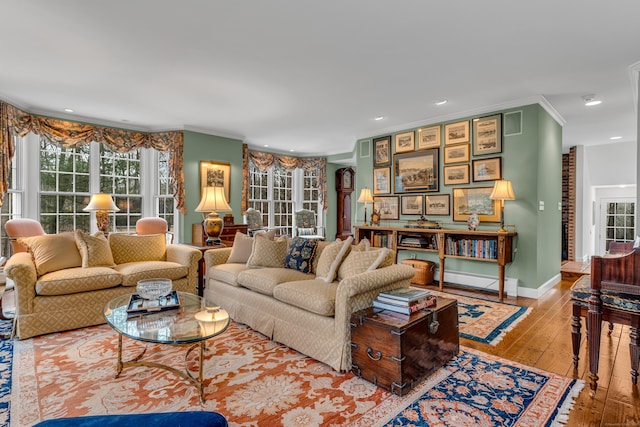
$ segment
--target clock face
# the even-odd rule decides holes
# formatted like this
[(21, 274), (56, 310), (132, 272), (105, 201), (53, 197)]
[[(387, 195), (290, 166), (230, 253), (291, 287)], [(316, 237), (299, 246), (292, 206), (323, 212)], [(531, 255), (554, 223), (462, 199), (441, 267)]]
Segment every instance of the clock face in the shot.
[(346, 171), (344, 175), (344, 187), (347, 188), (351, 188), (352, 186), (352, 175), (350, 171)]

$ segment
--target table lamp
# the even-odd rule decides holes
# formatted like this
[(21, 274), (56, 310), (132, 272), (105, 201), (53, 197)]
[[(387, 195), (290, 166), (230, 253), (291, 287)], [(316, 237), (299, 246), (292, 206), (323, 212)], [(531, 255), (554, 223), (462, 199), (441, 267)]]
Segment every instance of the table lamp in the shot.
[(232, 209), (228, 204), (224, 192), (224, 187), (205, 187), (199, 204), (194, 211), (201, 212), (203, 216), (203, 227), (207, 236), (206, 245), (221, 244), (220, 235), (223, 229), (224, 223), (222, 218), (218, 215), (217, 211), (232, 211)]
[(362, 189), (358, 199), (357, 202), (362, 203), (364, 203), (364, 226), (368, 225), (367, 222), (367, 203), (373, 203), (374, 201), (371, 192), (369, 188), (366, 187)]
[(95, 212), (96, 215), (97, 227), (105, 236), (108, 234), (109, 221), (108, 214), (110, 212), (117, 212), (121, 210), (115, 205), (111, 195), (103, 193), (97, 193), (92, 196), (88, 205), (82, 210), (88, 212)]
[(493, 190), (490, 196), (490, 199), (495, 200), (499, 200), (501, 205), (500, 208), (500, 232), (505, 232), (504, 225), (504, 200), (515, 200), (515, 194), (512, 187), (511, 181), (505, 180), (498, 180), (495, 181)]

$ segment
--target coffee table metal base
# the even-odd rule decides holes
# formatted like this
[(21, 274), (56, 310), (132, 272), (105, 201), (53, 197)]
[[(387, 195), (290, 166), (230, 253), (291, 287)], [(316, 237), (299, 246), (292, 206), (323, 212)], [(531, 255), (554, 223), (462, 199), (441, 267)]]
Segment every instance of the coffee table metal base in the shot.
[[(184, 371), (175, 368), (158, 362), (146, 361), (141, 360), (148, 346), (146, 346), (139, 355), (132, 359), (127, 361), (122, 361), (122, 350), (123, 346), (122, 341), (123, 335), (118, 333), (118, 350), (117, 371), (114, 378), (118, 378), (124, 368), (138, 366), (143, 366), (164, 369), (189, 382), (197, 388), (199, 394), (201, 405), (205, 402), (204, 396), (203, 379), (203, 365), (205, 345), (205, 340), (190, 346), (185, 355), (185, 367)], [(199, 347), (198, 377), (197, 378), (192, 375), (187, 366), (187, 360), (191, 351)]]

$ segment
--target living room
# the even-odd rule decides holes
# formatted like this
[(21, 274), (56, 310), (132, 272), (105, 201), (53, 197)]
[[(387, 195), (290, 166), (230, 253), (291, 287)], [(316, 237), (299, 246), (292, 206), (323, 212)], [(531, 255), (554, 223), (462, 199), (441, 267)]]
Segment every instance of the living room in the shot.
[[(543, 360), (561, 354), (569, 358), (559, 374), (570, 376), (569, 286), (560, 277), (563, 255), (563, 156), (573, 156), (575, 191), (570, 260), (582, 262), (605, 252), (607, 239), (600, 239), (600, 201), (637, 199), (637, 57), (633, 48), (634, 26), (616, 23), (629, 20), (637, 6), (628, 3), (625, 10), (601, 6), (585, 12), (550, 2), (527, 7), (500, 2), (484, 11), (472, 3), (465, 4), (465, 13), (447, 6), (359, 4), (306, 7), (283, 1), (270, 5), (202, 5), (180, 8), (165, 4), (89, 6), (74, 1), (59, 5), (1, 5), (15, 20), (11, 33), (27, 41), (24, 48), (13, 47), (14, 70), (0, 73), (0, 101), (35, 115), (147, 133), (177, 131), (183, 134), (184, 211), (171, 210), (174, 242), (192, 243), (194, 226), (202, 222), (202, 214), (195, 211), (200, 201), (201, 161), (228, 163), (232, 222), (242, 223), (246, 204), (245, 149), (295, 157), (326, 159), (327, 210), (318, 209), (326, 240), (333, 240), (337, 233), (336, 171), (349, 166), (356, 171), (349, 218), (353, 227), (371, 221), (372, 205), (356, 201), (364, 188), (376, 189), (374, 169), (390, 168), (391, 189), (373, 197), (398, 197), (398, 219), (381, 218), (380, 227), (400, 227), (421, 216), (402, 213), (402, 200), (411, 194), (393, 190), (397, 135), (414, 132), (416, 148), (420, 129), (466, 122), (473, 134), (474, 120), (499, 115), (503, 132), (500, 151), (486, 156), (471, 154), (462, 165), (468, 168), (468, 181), (445, 184), (445, 169), (462, 164), (445, 162), (445, 143), (439, 146), (439, 185), (437, 191), (413, 194), (447, 196), (454, 209), (454, 189), (492, 187), (493, 181), (474, 181), (474, 160), (499, 159), (501, 177), (512, 182), (516, 200), (504, 201), (504, 223), (517, 233), (512, 260), (505, 269), (506, 302), (534, 307), (534, 314), (518, 326), (527, 338), (509, 336), (498, 348), (474, 347), (492, 354), (554, 371), (531, 354), (541, 352)], [(465, 285), (462, 293), (497, 300), (496, 265), (448, 258), (444, 281)], [(38, 149), (16, 153), (28, 186), (11, 190), (22, 195), (22, 206), (3, 203), (3, 221), (14, 215), (40, 219), (40, 202), (32, 159)], [(598, 42), (565, 36), (600, 17), (611, 31)], [(142, 208), (131, 217), (159, 215), (149, 182), (143, 186)], [(430, 214), (421, 212), (445, 227), (466, 230), (468, 225), (451, 214)], [(376, 163), (376, 142), (388, 136), (391, 149), (390, 167)], [(438, 253), (400, 251), (397, 262), (415, 257), (439, 263)], [(550, 25), (546, 32), (521, 24), (524, 13)], [(602, 416), (616, 411), (599, 402), (597, 422), (620, 420)], [(569, 65), (561, 48), (577, 52), (569, 56), (595, 58)], [(604, 102), (599, 106), (585, 107), (583, 97), (594, 94)], [(500, 221), (480, 221), (479, 230), (497, 231)], [(537, 347), (527, 354), (528, 342), (549, 339), (543, 349)], [(617, 343), (626, 343), (629, 329), (617, 328)], [(615, 88), (600, 84), (597, 73), (617, 82)], [(22, 147), (39, 139), (31, 133), (17, 144)], [(616, 363), (629, 362), (623, 344)], [(69, 52), (82, 52), (88, 60), (74, 61)], [(632, 386), (626, 373), (620, 375), (621, 388)], [(545, 323), (542, 315), (553, 307), (553, 322)], [(579, 378), (586, 378), (582, 349)], [(577, 406), (590, 407), (583, 391)], [(546, 336), (550, 324), (563, 332)], [(611, 385), (603, 378), (600, 393)], [(496, 65), (489, 70), (484, 54)], [(21, 27), (38, 29), (22, 35)], [(95, 16), (105, 16), (104, 22), (95, 23)], [(91, 232), (97, 231), (91, 215)]]

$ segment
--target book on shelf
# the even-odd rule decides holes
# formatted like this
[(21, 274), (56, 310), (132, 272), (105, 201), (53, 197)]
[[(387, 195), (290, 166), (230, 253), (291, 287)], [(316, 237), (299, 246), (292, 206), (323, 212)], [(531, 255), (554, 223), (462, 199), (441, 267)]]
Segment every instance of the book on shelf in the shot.
[(436, 296), (432, 296), (420, 302), (407, 306), (400, 305), (384, 302), (377, 299), (373, 301), (373, 307), (375, 308), (382, 309), (404, 314), (411, 314), (426, 308), (432, 307), (436, 305)]
[(390, 299), (397, 300), (405, 302), (417, 300), (431, 295), (429, 291), (422, 289), (411, 287), (406, 288), (400, 288), (389, 291), (379, 293), (379, 296)]

